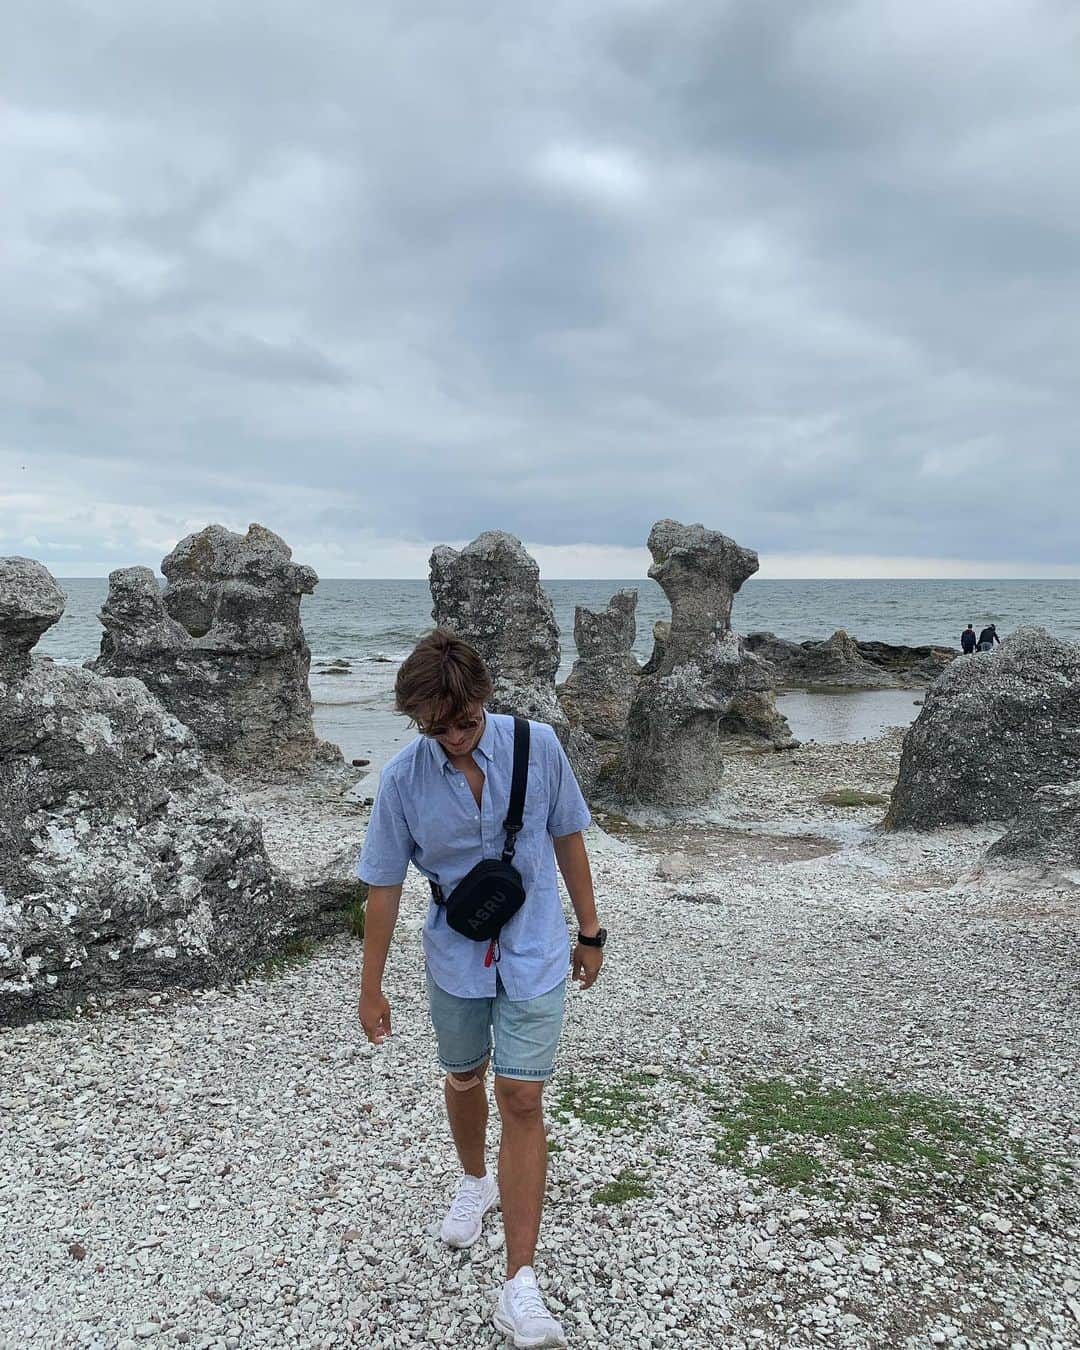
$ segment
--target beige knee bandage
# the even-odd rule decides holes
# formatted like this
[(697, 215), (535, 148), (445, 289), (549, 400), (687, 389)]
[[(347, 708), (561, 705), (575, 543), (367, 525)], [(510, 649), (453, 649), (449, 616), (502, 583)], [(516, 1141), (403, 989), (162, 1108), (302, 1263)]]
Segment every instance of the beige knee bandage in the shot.
[(459, 1092), (467, 1091), (478, 1085), (482, 1085), (482, 1079), (476, 1075), (469, 1079), (464, 1081), (460, 1081), (451, 1074), (448, 1074), (446, 1080), (450, 1087)]

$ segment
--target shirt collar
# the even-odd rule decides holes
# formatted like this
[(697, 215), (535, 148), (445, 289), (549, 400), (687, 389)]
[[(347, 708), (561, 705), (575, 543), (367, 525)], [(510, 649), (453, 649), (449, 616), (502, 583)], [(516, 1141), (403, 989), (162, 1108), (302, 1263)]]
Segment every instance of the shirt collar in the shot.
[(485, 729), (476, 748), (490, 761), (494, 758), (495, 728), (494, 720), (491, 714), (485, 712)]
[[(495, 724), (491, 714), (485, 712), (485, 728), (480, 740), (474, 750), (481, 752), (489, 762), (494, 759)], [(452, 767), (448, 755), (438, 740), (433, 737), (425, 737), (438, 768), (445, 770)]]

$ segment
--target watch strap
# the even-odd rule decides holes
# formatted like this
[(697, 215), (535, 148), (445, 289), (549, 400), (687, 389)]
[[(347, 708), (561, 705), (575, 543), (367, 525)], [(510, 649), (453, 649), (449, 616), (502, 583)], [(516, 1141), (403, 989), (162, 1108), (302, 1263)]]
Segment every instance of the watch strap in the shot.
[(604, 928), (600, 928), (597, 934), (591, 937), (585, 935), (579, 930), (577, 939), (579, 944), (602, 949), (605, 944), (607, 936), (607, 930)]

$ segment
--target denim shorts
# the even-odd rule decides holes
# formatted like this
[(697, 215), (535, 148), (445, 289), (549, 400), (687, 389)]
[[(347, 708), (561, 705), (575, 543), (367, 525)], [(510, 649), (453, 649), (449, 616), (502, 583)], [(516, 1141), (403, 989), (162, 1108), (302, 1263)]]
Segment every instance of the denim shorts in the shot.
[(549, 991), (530, 1000), (510, 1001), (500, 979), (493, 998), (464, 998), (446, 992), (427, 974), (429, 1006), (437, 1041), (439, 1062), (445, 1071), (461, 1073), (479, 1066), (491, 1055), (494, 1040), (494, 1073), (501, 1077), (528, 1080), (547, 1080), (553, 1073), (555, 1054), (562, 1028), (566, 997), (566, 978)]

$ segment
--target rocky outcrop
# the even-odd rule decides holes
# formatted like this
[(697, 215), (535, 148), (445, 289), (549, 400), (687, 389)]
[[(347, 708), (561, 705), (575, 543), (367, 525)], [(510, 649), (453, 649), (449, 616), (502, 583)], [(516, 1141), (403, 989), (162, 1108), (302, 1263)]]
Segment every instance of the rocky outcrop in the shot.
[(203, 984), (234, 977), (296, 927), (290, 893), (277, 884), (263, 845), (261, 825), (218, 776), (207, 772), (191, 731), (166, 711), (139, 680), (103, 678), (88, 670), (30, 659), (30, 635), (42, 632), (62, 614), (63, 596), (44, 567), (24, 559), (1, 559), (0, 564), (0, 633), (6, 655), (0, 685), (0, 1023), (60, 1011), (93, 992)]
[(581, 606), (576, 607), (574, 632), (578, 655), (567, 679), (558, 691), (560, 702), (572, 726), (581, 726), (596, 740), (612, 745), (621, 744), (640, 670), (632, 651), (636, 633), (635, 613), (638, 597), (637, 589), (620, 589), (610, 600), (605, 611), (595, 612)]
[(748, 634), (746, 646), (766, 663), (774, 686), (811, 686), (857, 688), (895, 687), (898, 680), (885, 668), (864, 659), (855, 641), (844, 630), (838, 630), (827, 640), (820, 642), (792, 643), (768, 633)]
[(491, 711), (517, 714), (552, 725), (565, 749), (584, 793), (591, 793), (600, 765), (595, 743), (582, 725), (572, 727), (558, 700), (554, 681), (561, 655), (558, 627), (550, 600), (539, 583), (539, 567), (518, 538), (503, 531), (487, 531), (459, 551), (442, 545), (431, 553), (429, 581), (433, 602), (432, 616), (438, 626), (450, 630), (476, 648), (493, 676), (494, 694), (488, 705)]
[(339, 750), (315, 737), (308, 679), (310, 655), (300, 620), (300, 601), (318, 584), (314, 569), (292, 563), (290, 549), (279, 536), (254, 523), (243, 537), (215, 524), (182, 540), (161, 565), (168, 584), (162, 592), (151, 570), (139, 567), (116, 570), (110, 576), (110, 590), (100, 616), (105, 629), (99, 657), (89, 667), (101, 675), (137, 677), (194, 734), (195, 740), (217, 769), (229, 775), (261, 776), (307, 769), (316, 761), (340, 760)]
[(765, 661), (773, 687), (797, 687), (876, 688), (921, 687), (935, 678), (953, 658), (955, 652), (948, 648), (899, 646), (878, 642), (864, 642), (852, 638), (843, 630), (838, 630), (828, 639), (821, 641), (792, 642), (768, 632), (750, 633), (745, 640), (747, 648)]
[(885, 823), (890, 828), (930, 829), (946, 824), (1027, 821), (1025, 831), (1034, 828), (1030, 812), (1041, 790), (1062, 787), (1080, 778), (1080, 645), (1060, 641), (1041, 628), (1021, 627), (994, 650), (952, 662), (927, 691), (923, 708), (904, 739), (899, 776)]
[(856, 639), (856, 646), (861, 657), (866, 661), (881, 668), (893, 676), (903, 686), (917, 687), (931, 682), (959, 655), (956, 648), (931, 645), (911, 646)]
[(559, 632), (550, 600), (539, 583), (539, 567), (517, 538), (501, 530), (483, 533), (459, 552), (447, 546), (436, 547), (430, 558), (430, 586), (433, 602), (432, 616), (438, 626), (446, 628), (471, 644), (482, 655), (496, 687), (489, 708), (495, 712), (515, 713), (554, 725), (565, 743), (569, 724), (556, 699), (555, 676), (560, 660)]
[(1020, 816), (1011, 829), (988, 850), (987, 859), (992, 863), (1022, 866), (1026, 872), (1038, 874), (1040, 880), (1059, 884), (1080, 885), (1080, 780), (1038, 788), (1030, 800), (1021, 807)]
[(766, 631), (757, 631), (744, 636), (744, 647), (762, 660), (778, 685), (799, 683), (794, 674), (801, 666), (805, 658), (807, 644), (793, 642)]
[(762, 662), (745, 652), (730, 623), (733, 598), (745, 580), (758, 569), (757, 555), (716, 531), (663, 519), (654, 525), (647, 542), (654, 561), (648, 572), (663, 588), (672, 606), (672, 618), (638, 683), (629, 718), (618, 788), (629, 801), (668, 806), (692, 805), (718, 791), (726, 740), (747, 738), (779, 747), (794, 745), (785, 719), (776, 710)]
[(803, 677), (807, 684), (828, 687), (892, 687), (897, 681), (883, 668), (867, 661), (862, 657), (854, 640), (843, 630), (837, 630), (827, 640), (807, 647), (803, 668)]
[(0, 682), (9, 682), (24, 677), (31, 668), (33, 648), (43, 633), (62, 617), (66, 601), (65, 595), (46, 568), (38, 562), (24, 557), (0, 557)]

